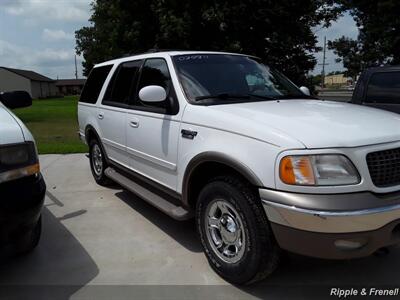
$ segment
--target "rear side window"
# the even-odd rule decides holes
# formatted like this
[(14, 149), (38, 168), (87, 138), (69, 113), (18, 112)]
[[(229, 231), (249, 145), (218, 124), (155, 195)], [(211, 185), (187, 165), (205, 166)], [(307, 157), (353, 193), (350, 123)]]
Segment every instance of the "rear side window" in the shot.
[(396, 104), (400, 104), (400, 72), (384, 72), (380, 73), (376, 73), (372, 75), (370, 80), (368, 86), (367, 94), (365, 102), (368, 103), (377, 103)]
[(81, 94), (79, 102), (90, 103), (95, 104), (98, 98), (105, 81), (113, 65), (108, 65), (106, 66), (93, 68), (88, 78)]
[(137, 77), (142, 61), (134, 61), (130, 62), (122, 63), (115, 72), (112, 78), (108, 87), (104, 98), (103, 103), (107, 105), (120, 104), (127, 104), (130, 98), (137, 83)]

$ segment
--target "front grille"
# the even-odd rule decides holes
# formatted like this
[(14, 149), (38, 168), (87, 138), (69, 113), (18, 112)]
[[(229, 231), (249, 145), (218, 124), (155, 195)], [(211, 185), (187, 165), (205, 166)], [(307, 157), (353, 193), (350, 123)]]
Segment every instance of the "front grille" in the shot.
[(371, 178), (375, 186), (380, 187), (388, 187), (398, 185), (400, 184), (400, 148), (393, 149), (369, 153), (367, 156), (367, 162)]

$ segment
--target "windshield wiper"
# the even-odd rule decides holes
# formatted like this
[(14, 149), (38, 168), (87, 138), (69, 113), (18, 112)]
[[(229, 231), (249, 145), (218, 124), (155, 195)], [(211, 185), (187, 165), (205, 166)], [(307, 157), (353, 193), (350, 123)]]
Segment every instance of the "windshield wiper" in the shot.
[(296, 99), (318, 99), (312, 96), (310, 96), (303, 94), (305, 95), (285, 95), (277, 96), (276, 99), (279, 100)]
[(199, 96), (195, 98), (196, 101), (200, 100), (211, 99), (249, 99), (250, 97), (250, 95), (237, 94), (221, 93), (219, 94), (211, 95)]
[(277, 98), (270, 96), (266, 96), (254, 94), (248, 94), (249, 96), (265, 100), (277, 100)]
[(219, 94), (211, 95), (199, 96), (195, 98), (196, 101), (200, 100), (211, 99), (245, 99), (256, 98), (266, 100), (277, 100), (277, 98), (270, 96), (265, 96), (253, 94), (233, 94), (225, 93), (221, 93)]

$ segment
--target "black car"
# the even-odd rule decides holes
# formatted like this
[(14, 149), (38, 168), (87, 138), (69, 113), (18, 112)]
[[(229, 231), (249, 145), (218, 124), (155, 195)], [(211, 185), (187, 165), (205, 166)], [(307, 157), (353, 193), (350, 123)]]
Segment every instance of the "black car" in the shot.
[(354, 91), (351, 102), (355, 104), (360, 104), (382, 109), (398, 113), (400, 113), (400, 66), (386, 66), (382, 67), (379, 67), (367, 69), (361, 74)]
[(30, 105), (32, 101), (28, 93), (24, 92), (16, 92), (14, 93), (0, 93), (0, 246), (11, 245), (17, 254), (21, 254), (26, 253), (34, 249), (38, 244), (41, 234), (41, 211), (43, 206), (46, 188), (45, 182), (40, 172), (38, 156), (34, 140), (28, 129), (24, 125), (8, 108), (24, 107)]

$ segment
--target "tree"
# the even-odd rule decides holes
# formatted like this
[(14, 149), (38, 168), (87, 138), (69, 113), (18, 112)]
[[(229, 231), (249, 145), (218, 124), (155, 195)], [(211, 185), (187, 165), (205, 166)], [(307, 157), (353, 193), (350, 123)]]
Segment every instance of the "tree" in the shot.
[(338, 4), (343, 11), (349, 11), (355, 20), (359, 30), (359, 34), (357, 40), (352, 40), (346, 37), (342, 37), (330, 43), (330, 48), (333, 49), (348, 70), (349, 74), (356, 74), (357, 68), (359, 72), (366, 67), (384, 64), (400, 64), (400, 2), (396, 0), (382, 0), (378, 1), (372, 0), (337, 0)]
[(270, 0), (250, 0), (245, 2), (240, 0), (205, 0), (201, 1), (191, 0), (184, 1), (170, 0), (141, 0), (137, 1), (121, 0), (98, 0), (92, 3), (93, 14), (90, 19), (91, 25), (76, 31), (77, 53), (84, 56), (84, 73), (88, 74), (94, 63), (100, 62), (127, 53), (142, 52), (150, 48), (157, 48), (230, 51), (240, 52), (260, 57), (270, 65), (278, 68), (298, 84), (305, 83), (305, 74), (315, 66), (316, 62), (313, 53), (320, 50), (316, 45), (316, 38), (311, 29), (321, 23), (327, 24), (338, 16), (339, 8), (333, 5), (334, 0), (306, 0), (301, 2), (289, 0), (274, 1)]
[(363, 61), (362, 56), (363, 56), (361, 46), (357, 41), (343, 36), (335, 41), (328, 41), (328, 48), (334, 51), (334, 53), (339, 57), (334, 61), (338, 62), (342, 62), (346, 70), (345, 75), (351, 77), (355, 80), (358, 75), (363, 69), (365, 64)]
[(158, 21), (152, 9), (146, 0), (125, 1), (123, 0), (100, 0), (92, 2), (92, 15), (90, 19), (91, 26), (84, 27), (75, 32), (76, 40), (76, 50), (78, 54), (83, 54), (84, 60), (83, 64), (84, 70), (84, 74), (88, 75), (94, 64), (103, 61), (122, 56), (130, 53), (143, 52), (155, 46), (154, 38), (158, 33)]
[(315, 75), (309, 75), (308, 77), (308, 81), (307, 85), (312, 93), (315, 93), (315, 88), (321, 86), (322, 82), (322, 76), (321, 74), (317, 74)]

